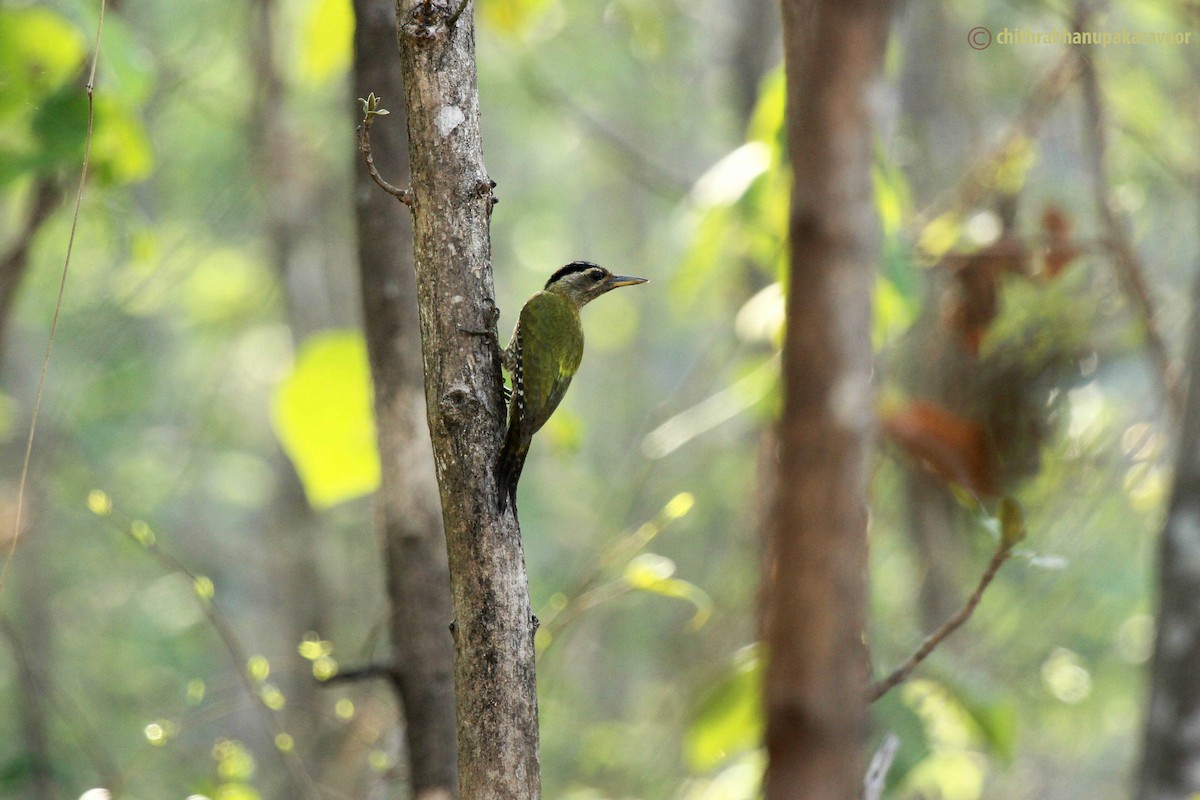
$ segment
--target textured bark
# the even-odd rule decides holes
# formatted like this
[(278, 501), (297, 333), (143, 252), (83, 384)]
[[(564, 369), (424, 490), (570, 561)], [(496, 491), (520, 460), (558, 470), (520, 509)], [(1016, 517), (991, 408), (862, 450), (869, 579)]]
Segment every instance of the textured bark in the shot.
[(453, 604), (460, 796), (466, 800), (524, 800), (539, 797), (538, 740), (533, 621), (518, 522), (513, 511), (500, 512), (493, 471), (505, 424), (490, 256), (489, 219), (493, 202), (492, 184), (482, 162), (472, 16), (469, 6), (435, 0), (400, 0), (397, 6), (400, 53), (408, 124), (415, 260), (428, 423), (432, 439), (450, 567)]
[(795, 180), (790, 220), (791, 256), (783, 361), (784, 405), (780, 424), (778, 489), (769, 534), (770, 567), (765, 626), (769, 657), (765, 681), (768, 800), (848, 800), (860, 796), (865, 765), (862, 755), (869, 670), (863, 641), (867, 602), (866, 449), (872, 428), (870, 314), (869, 300), (873, 277), (875, 228), (870, 177), (872, 159), (869, 97), (882, 61), (889, 26), (886, 0), (860, 0), (856, 2), (787, 0), (783, 2), (784, 43), (788, 90), (787, 126)]
[[(377, 188), (365, 170), (356, 172), (355, 203), (365, 328), (373, 379), (378, 442), (381, 460), (381, 484), (376, 496), (376, 520), (385, 561), (390, 610), (390, 632), (394, 653), (391, 675), (404, 715), (412, 785), (417, 799), (457, 796), (457, 773), (453, 643), (449, 628), (452, 617), (449, 570), (426, 414), (412, 237), (403, 205)], [(403, 98), (403, 83), (396, 54), (396, 12), (392, 0), (355, 0), (355, 98), (374, 92), (389, 101), (394, 114), (374, 130), (373, 148), (376, 161), (401, 184), (407, 183), (407, 140), (402, 110), (395, 105)]]
[(1159, 547), (1159, 588), (1157, 630), (1151, 672), (1151, 694), (1145, 722), (1142, 762), (1138, 778), (1137, 795), (1140, 800), (1188, 800), (1200, 792), (1200, 654), (1200, 466), (1200, 282), (1193, 293), (1192, 332), (1187, 358), (1188, 384), (1173, 489)]

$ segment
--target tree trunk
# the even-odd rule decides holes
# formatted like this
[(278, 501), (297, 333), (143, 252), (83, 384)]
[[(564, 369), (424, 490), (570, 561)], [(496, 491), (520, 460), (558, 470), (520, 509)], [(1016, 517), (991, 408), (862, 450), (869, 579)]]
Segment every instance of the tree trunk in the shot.
[(1200, 792), (1200, 677), (1200, 618), (1196, 611), (1200, 596), (1200, 475), (1200, 282), (1193, 291), (1192, 332), (1187, 358), (1188, 384), (1173, 489), (1160, 541), (1159, 562), (1159, 602), (1156, 637), (1151, 672), (1151, 692), (1145, 724), (1142, 761), (1137, 787), (1138, 800), (1188, 800)]
[[(355, 201), (365, 329), (373, 379), (378, 443), (381, 461), (381, 484), (376, 496), (376, 519), (386, 567), (393, 651), (392, 678), (406, 724), (405, 731), (414, 796), (428, 799), (457, 797), (457, 773), (453, 641), (448, 627), (452, 618), (449, 571), (426, 415), (412, 237), (400, 204), (377, 188), (364, 170), (357, 171)], [(374, 92), (397, 104), (405, 94), (396, 56), (396, 14), (393, 0), (354, 0), (356, 20), (355, 47), (355, 97)], [(376, 129), (373, 154), (390, 174), (407, 180), (407, 140), (402, 113)]]
[(534, 644), (535, 621), (531, 614), (519, 526), (514, 511), (500, 512), (494, 469), (505, 423), (490, 255), (489, 226), (493, 186), (482, 163), (472, 15), (468, 4), (441, 0), (400, 0), (397, 7), (400, 53), (408, 121), (415, 259), (428, 423), (432, 439), (450, 567), (453, 604), (460, 796), (466, 800), (528, 800), (539, 797), (538, 736)]
[(770, 555), (765, 627), (769, 655), (765, 684), (768, 800), (849, 800), (861, 794), (869, 669), (863, 641), (867, 607), (866, 452), (872, 425), (870, 297), (874, 273), (871, 128), (868, 103), (887, 41), (888, 7), (886, 0), (783, 0), (784, 47), (788, 87), (787, 123), (794, 184), (790, 221), (791, 255), (783, 361), (784, 403), (779, 430), (779, 476), (768, 545)]

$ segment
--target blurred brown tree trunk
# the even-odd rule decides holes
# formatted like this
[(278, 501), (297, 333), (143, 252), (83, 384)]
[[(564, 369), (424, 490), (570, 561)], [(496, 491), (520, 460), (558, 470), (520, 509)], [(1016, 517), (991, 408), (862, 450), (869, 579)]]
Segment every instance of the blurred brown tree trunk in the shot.
[[(375, 186), (365, 170), (356, 171), (355, 201), (364, 321), (375, 394), (375, 411), (382, 472), (376, 499), (377, 527), (383, 548), (391, 610), (389, 628), (394, 651), (392, 678), (403, 712), (413, 791), (418, 798), (457, 797), (457, 777), (453, 641), (448, 627), (452, 618), (449, 570), (426, 413), (412, 236), (405, 208)], [(376, 162), (402, 184), (407, 184), (407, 135), (401, 100), (404, 88), (396, 51), (396, 21), (394, 0), (354, 0), (356, 20), (354, 76), (356, 98), (375, 92), (390, 101), (394, 116), (376, 129), (373, 139)]]
[(790, 221), (791, 256), (783, 362), (784, 404), (779, 429), (778, 485), (769, 531), (765, 629), (768, 652), (765, 687), (768, 800), (849, 800), (861, 794), (869, 667), (863, 641), (867, 608), (866, 451), (872, 426), (870, 293), (874, 276), (874, 217), (871, 186), (872, 142), (869, 98), (883, 60), (889, 21), (887, 0), (783, 0), (784, 47), (788, 87), (787, 125), (794, 183)]
[(1200, 793), (1200, 668), (1200, 615), (1196, 612), (1200, 597), (1200, 387), (1200, 282), (1193, 291), (1191, 342), (1187, 356), (1188, 384), (1172, 492), (1159, 546), (1157, 631), (1151, 670), (1151, 689), (1145, 720), (1142, 761), (1137, 784), (1138, 800), (1188, 800)]

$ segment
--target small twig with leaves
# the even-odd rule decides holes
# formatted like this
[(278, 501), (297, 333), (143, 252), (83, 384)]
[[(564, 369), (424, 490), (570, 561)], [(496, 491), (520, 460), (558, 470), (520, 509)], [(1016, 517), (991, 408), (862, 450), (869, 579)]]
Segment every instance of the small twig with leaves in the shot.
[(376, 117), (388, 115), (390, 111), (380, 107), (381, 99), (372, 93), (368, 93), (368, 98), (358, 98), (364, 112), (358, 128), (359, 149), (362, 154), (369, 174), (375, 183), (402, 203), (411, 207), (413, 202), (413, 195), (411, 190), (398, 188), (385, 180), (379, 173), (374, 163), (370, 146), (370, 129)]
[(81, 167), (58, 290), (50, 323), (45, 352), (34, 397), (25, 449), (20, 470), (10, 543), (0, 571), (0, 591), (4, 587), (22, 532), (24, 499), (39, 416), (44, 395), (45, 385), (63, 303), (85, 187), (87, 182), (93, 138), (94, 118), (94, 92), (107, 0), (100, 0), (96, 34), (91, 56), (91, 64), (85, 88), (86, 101), (86, 124)]
[(908, 659), (885, 678), (872, 684), (868, 691), (868, 702), (875, 702), (889, 691), (909, 678), (912, 672), (949, 636), (965, 623), (972, 615), (979, 604), (985, 591), (997, 575), (999, 570), (1012, 554), (1013, 548), (1026, 537), (1023, 516), (1019, 505), (1008, 496), (1001, 499), (999, 511), (1000, 539), (996, 549), (974, 592), (968, 598), (962, 607), (924, 640)]
[(263, 687), (249, 671), (250, 656), (229, 621), (213, 602), (215, 590), (211, 579), (192, 570), (159, 543), (152, 529), (143, 521), (125, 518), (114, 511), (111, 500), (104, 492), (96, 490), (87, 498), (90, 510), (140, 546), (167, 572), (182, 575), (191, 582), (194, 598), (233, 662), (239, 679), (246, 691), (254, 700), (262, 722), (275, 742), (286, 769), (306, 800), (320, 800), (321, 791), (294, 747), (282, 744), (291, 740), (277, 717), (276, 710), (269, 705), (264, 697)]

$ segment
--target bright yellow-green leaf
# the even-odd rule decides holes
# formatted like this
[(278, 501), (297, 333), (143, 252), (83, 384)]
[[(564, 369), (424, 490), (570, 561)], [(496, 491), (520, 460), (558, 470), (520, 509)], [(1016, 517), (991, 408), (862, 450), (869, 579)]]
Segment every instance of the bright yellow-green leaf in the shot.
[(739, 652), (731, 671), (714, 686), (701, 701), (695, 711), (684, 736), (684, 754), (693, 773), (706, 773), (734, 756), (752, 749), (760, 742), (762, 733), (761, 694), (761, 659), (758, 646), (754, 645)]
[(932, 220), (924, 227), (918, 238), (917, 247), (921, 257), (921, 263), (931, 265), (937, 262), (958, 242), (962, 229), (962, 221), (960, 215), (954, 212), (945, 212)]
[(264, 705), (273, 710), (281, 710), (286, 704), (286, 699), (282, 692), (274, 685), (269, 683), (263, 685), (260, 691), (260, 696)]
[(87, 49), (85, 37), (62, 16), (49, 9), (34, 7), (0, 9), (0, 116), (21, 111), (29, 100), (56, 88), (77, 72)]
[(342, 74), (349, 66), (352, 53), (352, 41), (354, 26), (354, 19), (350, 0), (315, 0), (309, 8), (307, 17), (304, 21), (301, 42), (300, 62), (298, 71), (303, 80), (312, 84), (322, 84)]
[(671, 559), (652, 553), (644, 553), (633, 558), (626, 566), (624, 573), (625, 580), (632, 588), (668, 597), (684, 600), (696, 607), (696, 611), (688, 627), (695, 630), (703, 626), (711, 616), (713, 604), (711, 598), (700, 588), (686, 581), (671, 577), (676, 569), (675, 564)]
[(695, 503), (695, 496), (689, 492), (680, 492), (673, 497), (665, 506), (663, 512), (664, 517), (668, 520), (673, 520), (681, 518), (689, 513)]
[(558, 0), (491, 0), (479, 6), (480, 21), (500, 33), (508, 36), (522, 37), (551, 9), (559, 5)]
[(154, 546), (156, 539), (154, 532), (147, 523), (141, 520), (133, 520), (130, 525), (130, 533), (136, 541), (144, 547), (149, 548)]
[(269, 660), (265, 657), (261, 655), (255, 655), (249, 658), (247, 665), (247, 674), (254, 680), (258, 682), (265, 681), (270, 672), (270, 667)]
[(292, 374), (277, 388), (272, 405), (272, 421), (283, 447), (295, 465), (310, 501), (315, 507), (322, 508), (372, 492), (379, 484), (380, 471), (372, 410), (371, 388), (365, 342), (359, 333), (352, 331), (330, 331), (313, 336), (300, 348)]
[(675, 571), (675, 564), (671, 559), (652, 553), (645, 553), (634, 558), (627, 565), (624, 572), (625, 579), (634, 588), (648, 590), (656, 584), (670, 577)]
[(872, 344), (877, 350), (896, 341), (908, 328), (916, 318), (918, 310), (914, 302), (899, 291), (893, 282), (882, 276), (877, 276), (873, 304)]
[(95, 121), (92, 148), (92, 165), (98, 179), (114, 184), (123, 184), (141, 181), (149, 176), (153, 167), (153, 157), (149, 138), (142, 123), (131, 114), (127, 108), (109, 99), (101, 97), (95, 101)]
[(315, 678), (320, 681), (328, 680), (336, 675), (338, 671), (338, 662), (332, 657), (328, 655), (322, 655), (315, 659), (312, 664), (312, 671)]
[(214, 800), (261, 800), (261, 796), (252, 786), (242, 783), (227, 783), (219, 786), (215, 795)]
[(110, 496), (102, 490), (98, 489), (94, 489), (88, 493), (87, 501), (87, 505), (90, 511), (99, 516), (105, 516), (111, 513), (113, 509), (113, 505)]
[(239, 740), (221, 739), (215, 743), (212, 753), (214, 758), (217, 762), (217, 774), (221, 780), (236, 783), (247, 780), (255, 773), (256, 765), (253, 757)]
[(212, 600), (215, 594), (215, 587), (213, 581), (208, 576), (200, 575), (193, 580), (193, 588), (197, 596), (202, 600), (207, 601)]

